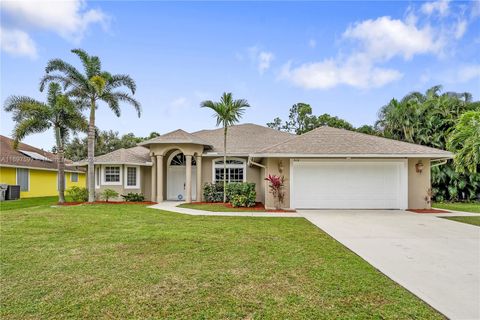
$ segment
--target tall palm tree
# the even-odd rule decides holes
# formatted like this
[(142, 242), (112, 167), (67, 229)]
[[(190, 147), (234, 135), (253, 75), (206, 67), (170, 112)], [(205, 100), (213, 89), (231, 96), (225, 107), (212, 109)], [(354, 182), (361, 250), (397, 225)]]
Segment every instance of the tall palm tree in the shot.
[(455, 153), (454, 162), (455, 167), (458, 172), (463, 173), (467, 172), (476, 173), (480, 165), (480, 111), (468, 111), (462, 115), (449, 138), (447, 144), (448, 149)]
[(224, 92), (219, 102), (213, 102), (209, 100), (201, 102), (201, 107), (208, 108), (214, 111), (214, 115), (213, 115), (216, 119), (216, 125), (218, 126), (222, 125), (224, 130), (224, 158), (223, 165), (224, 163), (223, 174), (223, 183), (224, 197), (223, 201), (226, 202), (226, 184), (227, 178), (226, 174), (227, 152), (227, 135), (228, 127), (239, 122), (247, 107), (250, 107), (249, 103), (243, 99), (234, 100), (231, 93), (226, 93)]
[[(78, 99), (89, 105), (88, 146), (88, 178), (89, 202), (95, 201), (94, 163), (95, 149), (95, 112), (98, 107), (98, 102), (103, 101), (118, 116), (120, 116), (120, 102), (124, 102), (134, 106), (140, 118), (141, 112), (140, 103), (131, 96), (135, 94), (136, 88), (135, 82), (129, 75), (121, 74), (114, 75), (102, 70), (99, 57), (88, 55), (83, 49), (75, 49), (71, 51), (80, 58), (83, 66), (83, 74), (72, 65), (60, 59), (54, 59), (49, 61), (45, 70), (46, 74), (42, 79), (40, 83), (40, 90), (43, 91), (45, 84), (51, 81), (56, 81), (64, 86), (67, 95)], [(114, 90), (120, 87), (126, 87), (132, 93)]]
[(11, 96), (7, 100), (4, 107), (5, 111), (13, 113), (13, 118), (16, 123), (13, 133), (14, 143), (14, 148), (18, 147), (19, 142), (27, 136), (31, 134), (43, 132), (51, 128), (54, 129), (57, 153), (58, 182), (59, 202), (62, 203), (65, 201), (64, 193), (65, 189), (65, 172), (64, 145), (70, 133), (80, 131), (86, 131), (87, 127), (87, 120), (82, 114), (79, 107), (64, 94), (62, 94), (61, 88), (58, 83), (53, 82), (49, 84), (47, 99), (46, 103), (40, 102), (29, 97), (23, 96)]

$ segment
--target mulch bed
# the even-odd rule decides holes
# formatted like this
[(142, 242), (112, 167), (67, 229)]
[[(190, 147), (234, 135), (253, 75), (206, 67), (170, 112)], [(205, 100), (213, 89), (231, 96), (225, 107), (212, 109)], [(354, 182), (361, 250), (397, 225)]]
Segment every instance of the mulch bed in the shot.
[(415, 213), (426, 214), (433, 213), (431, 214), (446, 213), (450, 213), (450, 211), (435, 209), (408, 209), (407, 211), (413, 212)]
[(265, 209), (263, 203), (259, 202), (256, 203), (255, 206), (251, 207), (233, 207), (232, 204), (228, 203), (214, 202), (216, 203), (208, 202), (193, 202), (190, 204), (207, 205), (222, 205), (227, 208), (230, 208), (235, 209), (241, 211), (255, 211), (274, 212), (278, 213), (285, 212), (296, 212), (295, 210), (273, 209)]
[(121, 204), (128, 204), (147, 205), (153, 205), (158, 203), (156, 202), (147, 201), (137, 202), (132, 202), (120, 201), (116, 202), (112, 201), (107, 202), (105, 201), (96, 201), (92, 202), (66, 202), (62, 204), (58, 203), (57, 205), (68, 206), (72, 206), (85, 204), (89, 205), (106, 204), (116, 204), (114, 205)]

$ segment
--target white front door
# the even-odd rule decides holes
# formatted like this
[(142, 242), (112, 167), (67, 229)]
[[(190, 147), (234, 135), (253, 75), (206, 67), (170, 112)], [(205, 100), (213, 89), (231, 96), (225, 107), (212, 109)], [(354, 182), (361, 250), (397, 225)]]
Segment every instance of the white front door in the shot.
[(406, 160), (351, 160), (323, 161), (307, 160), (303, 161), (292, 161), (291, 187), (292, 207), (300, 209), (407, 209), (407, 165)]
[[(167, 170), (167, 200), (186, 200), (186, 166), (169, 166)], [(192, 200), (196, 200), (196, 166), (192, 166)]]

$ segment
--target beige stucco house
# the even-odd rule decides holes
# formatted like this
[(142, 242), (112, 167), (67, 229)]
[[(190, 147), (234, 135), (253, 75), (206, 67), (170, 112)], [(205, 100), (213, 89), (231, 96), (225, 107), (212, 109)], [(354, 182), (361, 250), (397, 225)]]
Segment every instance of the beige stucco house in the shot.
[[(231, 182), (252, 182), (256, 184), (257, 201), (263, 202), (267, 208), (274, 207), (274, 200), (264, 179), (269, 174), (282, 175), (286, 178), (285, 197), (282, 207), (292, 209), (311, 208), (340, 209), (388, 209), (429, 208), (430, 168), (452, 158), (452, 154), (446, 151), (331, 127), (321, 127), (301, 135), (294, 135), (254, 124), (241, 124), (229, 128), (227, 142), (227, 180)], [(189, 133), (180, 129), (141, 143), (137, 147), (118, 150), (95, 158), (95, 185), (98, 193), (107, 188), (115, 189), (122, 194), (133, 192), (143, 193), (147, 200), (160, 202), (165, 200), (202, 201), (202, 185), (207, 182), (223, 182), (223, 128)]]

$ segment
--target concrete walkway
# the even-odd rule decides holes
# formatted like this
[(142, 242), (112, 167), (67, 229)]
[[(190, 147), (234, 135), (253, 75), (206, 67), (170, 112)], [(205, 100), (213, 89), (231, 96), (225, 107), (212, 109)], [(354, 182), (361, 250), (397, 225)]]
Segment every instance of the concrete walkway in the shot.
[[(456, 216), (460, 214), (418, 214), (404, 211), (386, 210), (304, 210), (299, 213), (395, 281), (406, 288), (451, 319), (480, 319), (480, 227), (439, 218), (437, 216)], [(466, 216), (475, 214), (461, 213)]]
[(166, 201), (155, 205), (149, 206), (149, 208), (157, 209), (185, 214), (189, 215), (212, 216), (236, 216), (259, 217), (302, 217), (301, 215), (295, 212), (257, 212), (253, 211), (247, 212), (216, 212), (185, 208), (176, 207), (184, 202), (172, 201)]

